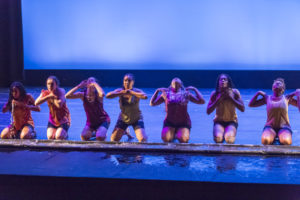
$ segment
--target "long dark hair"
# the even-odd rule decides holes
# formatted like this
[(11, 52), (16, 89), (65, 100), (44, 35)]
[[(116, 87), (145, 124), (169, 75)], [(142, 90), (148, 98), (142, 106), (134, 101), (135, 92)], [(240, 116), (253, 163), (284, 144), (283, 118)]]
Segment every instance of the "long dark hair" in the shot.
[(221, 76), (226, 76), (226, 77), (228, 81), (228, 88), (232, 89), (233, 88), (235, 87), (231, 78), (228, 74), (220, 74), (217, 78), (215, 90), (217, 95), (220, 91), (219, 90), (219, 83)]
[(21, 100), (21, 101), (25, 98), (27, 93), (26, 92), (24, 85), (20, 82), (16, 82), (18, 81), (14, 82), (10, 85), (9, 96), (8, 102), (9, 110), (10, 111), (12, 111), (12, 105), (11, 105), (13, 98), (14, 100), (13, 95), (13, 88), (17, 88), (18, 89), (20, 93), (19, 100)]

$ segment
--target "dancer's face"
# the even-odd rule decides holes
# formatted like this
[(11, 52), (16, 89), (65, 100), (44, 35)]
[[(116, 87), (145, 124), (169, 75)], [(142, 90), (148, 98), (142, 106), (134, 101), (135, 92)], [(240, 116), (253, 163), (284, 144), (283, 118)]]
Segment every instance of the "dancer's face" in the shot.
[(225, 75), (221, 75), (219, 81), (219, 88), (227, 88), (228, 86), (228, 79)]
[(277, 81), (279, 80), (275, 81), (274, 82), (272, 86), (272, 88), (273, 92), (274, 92), (279, 95), (283, 94), (285, 89), (284, 84), (282, 81)]
[(20, 96), (20, 91), (17, 87), (13, 87), (12, 91), (12, 95), (14, 99), (18, 99)]
[(55, 81), (54, 80), (50, 78), (50, 79), (47, 80), (47, 89), (51, 92), (55, 91), (57, 89), (57, 85)]
[(182, 83), (180, 79), (178, 78), (174, 78), (171, 83), (171, 87), (175, 90), (177, 91), (182, 87)]
[(132, 89), (134, 84), (134, 82), (130, 76), (125, 76), (123, 80), (123, 85), (125, 89)]
[(86, 97), (89, 102), (94, 102), (96, 96), (95, 95), (95, 87), (93, 86), (88, 86), (87, 88), (87, 92)]

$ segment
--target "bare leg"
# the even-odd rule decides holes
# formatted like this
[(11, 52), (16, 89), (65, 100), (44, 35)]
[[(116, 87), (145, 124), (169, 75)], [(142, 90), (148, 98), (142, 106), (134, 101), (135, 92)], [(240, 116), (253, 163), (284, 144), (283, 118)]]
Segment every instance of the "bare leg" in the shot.
[(106, 139), (107, 129), (106, 127), (102, 126), (100, 126), (97, 131), (96, 134), (96, 140), (100, 141), (104, 141)]
[(56, 129), (52, 127), (48, 127), (47, 130), (47, 138), (50, 139), (55, 139), (55, 135)]
[(278, 134), (280, 144), (287, 145), (291, 145), (292, 143), (292, 135), (290, 131), (289, 130), (281, 129)]
[(176, 134), (176, 137), (180, 143), (188, 143), (190, 135), (190, 130), (187, 128), (179, 128)]
[(147, 140), (147, 136), (145, 132), (145, 129), (143, 128), (139, 128), (135, 130), (135, 133), (137, 138), (139, 142), (146, 142)]
[(3, 129), (1, 133), (1, 139), (13, 139), (13, 136), (16, 135), (16, 131), (11, 131), (11, 125), (9, 125), (9, 126)]
[(162, 132), (162, 133), (161, 137), (164, 142), (172, 142), (174, 140), (175, 134), (175, 128), (169, 127), (163, 127)]
[(28, 126), (24, 126), (22, 130), (20, 135), (20, 139), (33, 139), (35, 136), (35, 134), (31, 127)]
[(111, 136), (111, 141), (120, 141), (122, 137), (123, 136), (125, 131), (124, 130), (119, 128), (115, 128), (115, 130), (113, 132)]
[(56, 131), (55, 135), (55, 139), (59, 140), (63, 140), (67, 139), (68, 135), (68, 133), (61, 127), (59, 127)]
[(224, 137), (226, 142), (230, 144), (233, 144), (235, 142), (236, 134), (237, 130), (236, 130), (235, 126), (231, 125), (228, 125), (225, 129)]
[(224, 140), (224, 130), (223, 126), (219, 124), (215, 124), (213, 130), (214, 141), (217, 143), (222, 143)]
[(262, 144), (267, 145), (269, 145), (273, 143), (276, 136), (276, 132), (271, 128), (265, 128), (265, 129), (262, 134)]
[(81, 134), (81, 140), (85, 141), (89, 140), (92, 136), (93, 131), (94, 130), (90, 129), (90, 127), (86, 125), (82, 131)]

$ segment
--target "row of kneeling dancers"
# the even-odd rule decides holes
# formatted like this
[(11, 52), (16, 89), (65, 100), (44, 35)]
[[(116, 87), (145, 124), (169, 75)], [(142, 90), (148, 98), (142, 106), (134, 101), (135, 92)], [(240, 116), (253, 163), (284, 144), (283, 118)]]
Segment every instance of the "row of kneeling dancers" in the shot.
[[(93, 137), (100, 141), (105, 141), (110, 122), (110, 118), (103, 106), (103, 99), (105, 95), (103, 90), (93, 77), (83, 81), (66, 93), (64, 89), (59, 87), (59, 80), (54, 76), (49, 76), (46, 82), (47, 90), (42, 90), (36, 101), (31, 95), (27, 93), (23, 85), (19, 82), (15, 82), (11, 84), (7, 103), (2, 108), (3, 113), (10, 111), (12, 116), (12, 123), (1, 132), (1, 139), (10, 139), (14, 138), (27, 139), (35, 138), (34, 123), (31, 115), (31, 111), (40, 111), (40, 105), (47, 101), (49, 109), (49, 117), (47, 129), (47, 138), (64, 140), (68, 138), (68, 130), (70, 126), (70, 113), (66, 103), (66, 99), (81, 99), (86, 115), (86, 124), (81, 133), (81, 140), (89, 140)], [(168, 88), (158, 88), (154, 93), (150, 101), (150, 105), (154, 106), (165, 103), (166, 109), (166, 115), (163, 126), (161, 137), (164, 142), (171, 142), (176, 139), (180, 142), (185, 143), (189, 141), (191, 125), (191, 121), (187, 109), (188, 101), (198, 104), (204, 104), (205, 101), (198, 89), (192, 86), (184, 87), (180, 78), (174, 78)], [(258, 91), (249, 102), (249, 107), (255, 107), (266, 105), (267, 109), (267, 121), (263, 130), (262, 137), (262, 144), (273, 144), (276, 138), (282, 144), (290, 145), (292, 142), (292, 132), (289, 121), (288, 112), (288, 105), (292, 105), (300, 108), (300, 88), (288, 95), (284, 95), (285, 85), (283, 78), (277, 78), (273, 83), (272, 87), (273, 95), (267, 95), (263, 91)], [(238, 124), (236, 108), (243, 112), (245, 109), (244, 103), (238, 90), (234, 88), (231, 78), (226, 74), (222, 74), (218, 76), (215, 90), (211, 94), (207, 108), (207, 115), (216, 110), (216, 114), (214, 119), (213, 136), (216, 143), (226, 142), (231, 144), (235, 141)], [(111, 136), (111, 141), (120, 141), (125, 134), (129, 138), (133, 138), (127, 130), (128, 126), (132, 126), (139, 142), (147, 142), (147, 136), (145, 131), (142, 112), (139, 107), (139, 103), (140, 99), (147, 99), (147, 95), (140, 89), (134, 87), (134, 76), (131, 74), (126, 74), (123, 79), (123, 86), (106, 94), (107, 99), (118, 97), (121, 111)]]

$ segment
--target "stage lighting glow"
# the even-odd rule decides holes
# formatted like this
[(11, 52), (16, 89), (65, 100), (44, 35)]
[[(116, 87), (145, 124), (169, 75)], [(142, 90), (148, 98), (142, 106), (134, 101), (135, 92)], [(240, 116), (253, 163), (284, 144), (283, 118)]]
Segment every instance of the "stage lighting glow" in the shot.
[(226, 0), (191, 0), (187, 1), (181, 0), (81, 0), (22, 0), (23, 29), (24, 37), (24, 53), (25, 69), (250, 69), (257, 70), (279, 69), (296, 70), (300, 69), (300, 38), (300, 1), (296, 0)]

